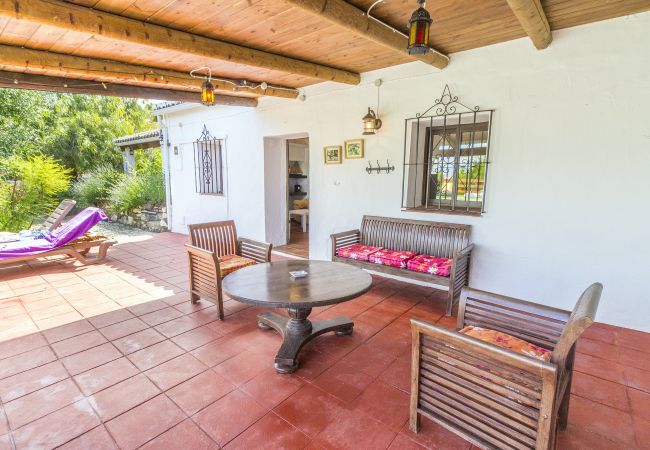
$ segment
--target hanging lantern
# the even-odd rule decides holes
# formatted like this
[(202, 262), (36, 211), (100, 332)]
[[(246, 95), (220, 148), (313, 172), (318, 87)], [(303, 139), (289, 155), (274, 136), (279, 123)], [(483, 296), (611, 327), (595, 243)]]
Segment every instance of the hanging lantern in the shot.
[(214, 87), (209, 79), (202, 83), (201, 90), (201, 103), (206, 106), (213, 106), (215, 101), (214, 92)]
[(425, 0), (418, 0), (420, 7), (414, 11), (409, 21), (408, 26), (409, 29), (407, 50), (408, 54), (426, 54), (429, 50), (429, 32), (432, 21), (429, 14), (425, 8)]
[(362, 119), (364, 127), (363, 135), (372, 135), (376, 134), (376, 130), (380, 129), (382, 125), (382, 121), (377, 117), (374, 111), (370, 108), (368, 108), (368, 112)]

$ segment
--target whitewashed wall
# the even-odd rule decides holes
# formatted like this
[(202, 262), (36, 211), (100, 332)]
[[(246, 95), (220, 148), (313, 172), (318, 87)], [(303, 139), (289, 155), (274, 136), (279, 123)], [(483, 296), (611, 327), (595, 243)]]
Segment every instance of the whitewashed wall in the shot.
[[(311, 256), (327, 260), (330, 233), (358, 227), (363, 213), (473, 224), (476, 245), (471, 286), (569, 308), (583, 288), (593, 281), (603, 281), (605, 289), (598, 317), (600, 321), (650, 331), (650, 299), (646, 289), (650, 265), (650, 115), (650, 12), (556, 32), (551, 47), (537, 52), (527, 38), (452, 55), (451, 65), (441, 72), (419, 62), (365, 74), (359, 87), (325, 83), (306, 89), (307, 102), (264, 99), (257, 109), (197, 107), (165, 116), (172, 145), (183, 145), (183, 157), (170, 156), (174, 208), (173, 231), (185, 232), (185, 223), (233, 217), (242, 235), (265, 239), (264, 162), (264, 137), (308, 133), (310, 140)], [(463, 103), (495, 109), (486, 208), (488, 212), (481, 217), (405, 213), (400, 210), (404, 119), (428, 108), (447, 83)], [(203, 198), (193, 194), (193, 171), (190, 142), (198, 137), (204, 124), (216, 135), (226, 137), (228, 170), (227, 197)], [(376, 89), (372, 82), (382, 77), (380, 114), (385, 124), (378, 135), (366, 138), (366, 160), (349, 160), (336, 167), (322, 164), (322, 147), (360, 136), (361, 120), (368, 106), (376, 107)], [(369, 159), (385, 161), (388, 157), (398, 168), (392, 174), (369, 175), (363, 170)]]

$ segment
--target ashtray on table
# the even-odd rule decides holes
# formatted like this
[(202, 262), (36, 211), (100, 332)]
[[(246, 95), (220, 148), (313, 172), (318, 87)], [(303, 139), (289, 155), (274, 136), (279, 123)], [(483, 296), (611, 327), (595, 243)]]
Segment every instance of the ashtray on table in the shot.
[(308, 272), (304, 270), (299, 270), (297, 271), (290, 271), (289, 273), (292, 278), (302, 278), (307, 276), (308, 274)]

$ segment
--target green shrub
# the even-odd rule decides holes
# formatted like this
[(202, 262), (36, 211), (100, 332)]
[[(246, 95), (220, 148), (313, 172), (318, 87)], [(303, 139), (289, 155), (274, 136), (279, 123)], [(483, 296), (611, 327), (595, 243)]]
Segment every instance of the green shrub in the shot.
[(165, 192), (163, 174), (137, 174), (137, 173), (119, 181), (112, 190), (110, 200), (110, 210), (120, 213), (124, 213), (130, 210), (141, 207), (147, 204), (162, 204), (165, 200)]
[(10, 231), (14, 232), (29, 228), (37, 218), (50, 213), (57, 203), (57, 196), (69, 190), (71, 175), (69, 171), (50, 156), (36, 155), (28, 158), (15, 156), (0, 160), (0, 231)]
[(85, 174), (74, 183), (72, 189), (72, 195), (74, 199), (78, 201), (79, 205), (83, 207), (92, 206), (104, 207), (110, 199), (112, 190), (118, 182), (124, 178), (123, 173), (119, 172), (109, 165), (103, 165)]

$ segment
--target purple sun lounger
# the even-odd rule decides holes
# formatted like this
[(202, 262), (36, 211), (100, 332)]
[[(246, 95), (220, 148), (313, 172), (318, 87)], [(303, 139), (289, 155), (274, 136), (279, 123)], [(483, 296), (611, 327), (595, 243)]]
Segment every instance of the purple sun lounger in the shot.
[[(37, 232), (27, 235), (21, 234), (17, 241), (0, 243), (0, 265), (5, 265), (23, 261), (28, 261), (43, 257), (59, 255), (65, 255), (75, 258), (84, 264), (91, 264), (104, 259), (110, 246), (115, 244), (115, 240), (109, 240), (103, 237), (85, 237), (85, 233), (101, 221), (108, 220), (107, 215), (100, 208), (86, 208), (63, 225), (51, 232), (47, 231)], [(86, 258), (87, 254), (92, 247), (100, 247), (96, 258)]]

